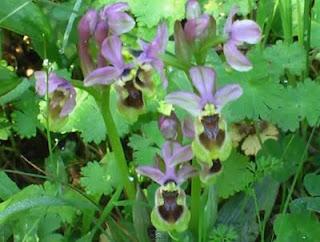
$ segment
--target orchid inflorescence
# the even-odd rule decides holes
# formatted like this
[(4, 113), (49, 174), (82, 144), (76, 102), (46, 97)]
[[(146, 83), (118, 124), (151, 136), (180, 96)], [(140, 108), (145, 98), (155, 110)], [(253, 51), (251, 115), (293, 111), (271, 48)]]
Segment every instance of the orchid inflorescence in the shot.
[[(155, 194), (155, 205), (151, 215), (152, 223), (158, 230), (167, 231), (182, 231), (187, 228), (190, 218), (186, 200), (186, 194), (180, 185), (190, 177), (199, 175), (203, 184), (213, 184), (223, 169), (223, 162), (229, 157), (232, 147), (232, 139), (229, 127), (222, 112), (223, 107), (230, 102), (239, 98), (243, 92), (241, 86), (237, 84), (229, 84), (217, 89), (217, 75), (213, 67), (205, 66), (203, 60), (209, 51), (214, 51), (213, 47), (223, 44), (223, 51), (226, 61), (230, 67), (238, 71), (247, 71), (251, 69), (252, 65), (248, 58), (237, 49), (244, 42), (251, 44), (257, 43), (261, 37), (260, 27), (252, 20), (233, 20), (238, 8), (233, 7), (225, 23), (224, 31), (219, 37), (216, 33), (216, 24), (213, 17), (202, 12), (198, 0), (188, 0), (186, 4), (186, 19), (175, 23), (174, 32), (176, 61), (191, 68), (184, 70), (189, 77), (194, 88), (194, 92), (178, 91), (172, 92), (166, 95), (165, 102), (172, 107), (170, 112), (159, 117), (159, 128), (166, 140), (162, 148), (160, 155), (156, 157), (157, 166), (140, 166), (136, 170), (139, 175), (147, 176), (160, 185)], [(78, 47), (81, 67), (84, 77), (83, 85), (87, 88), (101, 88), (112, 85), (117, 92), (119, 110), (127, 117), (135, 112), (137, 119), (144, 109), (146, 92), (154, 91), (153, 75), (157, 73), (162, 81), (163, 89), (167, 90), (168, 82), (165, 71), (166, 67), (162, 57), (165, 53), (169, 37), (169, 32), (165, 23), (160, 23), (155, 38), (149, 43), (142, 40), (137, 41), (141, 49), (132, 52), (121, 42), (121, 35), (126, 34), (134, 28), (135, 24), (133, 17), (129, 14), (129, 6), (125, 3), (116, 3), (105, 7), (99, 11), (91, 9), (82, 17), (78, 25), (79, 41)], [(50, 101), (50, 110), (56, 118), (62, 118), (70, 114), (75, 105), (75, 90), (69, 82), (59, 77), (52, 71), (46, 79), (44, 72), (37, 72), (35, 76), (37, 83), (37, 91), (41, 96), (46, 94), (46, 80), (48, 84), (48, 90)], [(181, 124), (176, 114), (173, 107), (180, 107), (190, 114)], [(91, 44), (99, 49), (95, 59), (91, 50)], [(125, 58), (123, 54), (125, 50), (130, 52), (129, 58)], [(220, 38), (223, 42), (214, 41)], [(191, 165), (192, 158), (196, 161)], [(180, 145), (184, 142), (189, 144)]]

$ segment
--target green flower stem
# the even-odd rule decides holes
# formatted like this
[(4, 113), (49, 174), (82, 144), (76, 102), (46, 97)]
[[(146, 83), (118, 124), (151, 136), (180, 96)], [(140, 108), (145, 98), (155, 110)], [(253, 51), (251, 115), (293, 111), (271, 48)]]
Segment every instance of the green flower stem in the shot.
[(117, 163), (119, 173), (127, 195), (130, 200), (135, 200), (135, 189), (133, 183), (129, 179), (129, 171), (122, 146), (118, 132), (110, 110), (110, 86), (107, 86), (100, 94), (100, 96), (95, 95), (95, 98), (102, 114), (111, 146), (113, 152), (114, 152)]
[[(191, 216), (190, 227), (196, 237), (197, 237), (199, 228), (199, 209), (201, 209), (201, 184), (199, 176), (197, 176), (192, 179), (191, 188)], [(193, 161), (193, 165), (195, 165), (196, 161), (194, 159)]]

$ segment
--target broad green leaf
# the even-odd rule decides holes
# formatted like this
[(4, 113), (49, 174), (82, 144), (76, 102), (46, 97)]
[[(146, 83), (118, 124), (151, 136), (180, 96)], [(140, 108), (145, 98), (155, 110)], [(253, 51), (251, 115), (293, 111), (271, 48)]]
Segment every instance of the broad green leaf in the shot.
[(58, 53), (57, 48), (54, 43), (50, 43), (52, 32), (48, 19), (36, 4), (31, 0), (11, 0), (9, 1), (3, 1), (1, 5), (0, 12), (0, 27), (7, 29), (20, 34), (29, 36), (32, 40), (33, 45), (38, 53), (43, 58), (45, 58), (45, 50), (49, 57), (56, 57)]
[(17, 201), (11, 203), (3, 209), (1, 205), (3, 204), (0, 204), (0, 224), (2, 224), (11, 217), (25, 211), (30, 209), (34, 209), (40, 207), (60, 206), (64, 206), (68, 204), (67, 203), (61, 199), (56, 197), (48, 196), (36, 196), (31, 198), (27, 198)]
[(8, 92), (4, 95), (0, 97), (0, 105), (3, 105), (17, 99), (26, 92), (29, 88), (31, 84), (29, 80), (28, 79), (24, 79), (21, 83), (18, 84), (15, 88)]
[(14, 72), (8, 69), (8, 68), (1, 65), (0, 66), (0, 104), (4, 104), (1, 101), (4, 95), (6, 94), (15, 88), (21, 81)]
[(218, 192), (219, 197), (225, 198), (229, 197), (235, 193), (245, 189), (253, 180), (253, 174), (248, 170), (249, 161), (247, 157), (235, 152), (234, 151), (226, 161), (222, 162), (223, 171), (217, 178), (217, 182), (216, 184)]
[(320, 182), (320, 175), (317, 175), (313, 173), (309, 173), (304, 177), (304, 181), (303, 182), (306, 189), (311, 196), (320, 196), (320, 186), (319, 188)]
[(8, 199), (8, 198), (16, 193), (20, 190), (14, 182), (9, 178), (5, 172), (1, 171), (0, 172), (0, 199), (4, 200)]
[(299, 242), (303, 241), (314, 242), (319, 240), (320, 234), (320, 224), (318, 220), (314, 217), (307, 213), (301, 214), (284, 214), (278, 215), (274, 223), (274, 231), (276, 235), (276, 239), (275, 242)]

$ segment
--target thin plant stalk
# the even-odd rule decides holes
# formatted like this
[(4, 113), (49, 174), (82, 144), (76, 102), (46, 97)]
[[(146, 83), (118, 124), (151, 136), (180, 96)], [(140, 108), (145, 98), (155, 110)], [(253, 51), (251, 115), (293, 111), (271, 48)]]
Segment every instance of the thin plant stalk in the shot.
[(106, 86), (102, 92), (102, 94), (99, 98), (95, 97), (103, 117), (105, 124), (110, 144), (113, 152), (114, 152), (115, 158), (117, 162), (118, 170), (127, 195), (130, 200), (135, 200), (135, 189), (133, 183), (129, 179), (129, 171), (120, 138), (119, 134), (118, 134), (116, 126), (111, 113), (110, 106), (110, 86)]
[[(196, 177), (192, 178), (191, 187), (191, 216), (190, 227), (193, 232), (196, 236), (196, 238), (198, 233), (199, 227), (199, 209), (201, 209), (201, 184), (200, 179), (197, 175)], [(195, 158), (193, 161), (193, 165), (197, 164), (196, 163)]]

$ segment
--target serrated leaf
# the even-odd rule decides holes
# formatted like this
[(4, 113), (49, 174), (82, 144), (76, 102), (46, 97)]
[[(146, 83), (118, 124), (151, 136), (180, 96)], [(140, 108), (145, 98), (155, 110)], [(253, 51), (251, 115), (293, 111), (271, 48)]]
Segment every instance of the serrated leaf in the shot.
[(98, 198), (103, 194), (107, 195), (111, 193), (112, 192), (111, 181), (111, 176), (108, 171), (106, 166), (101, 164), (96, 161), (92, 162), (89, 162), (86, 166), (81, 169), (81, 172), (82, 176), (80, 180), (80, 184), (85, 188), (87, 194), (91, 195)]
[(300, 75), (303, 70), (305, 70), (306, 64), (306, 54), (304, 48), (296, 42), (290, 45), (288, 45), (280, 41), (279, 40), (276, 44), (271, 47), (265, 49), (263, 54), (265, 59), (269, 64), (269, 70), (271, 70), (279, 76), (283, 75), (286, 70), (290, 72), (291, 74), (296, 75)]
[(36, 135), (37, 127), (39, 124), (37, 117), (39, 112), (38, 104), (38, 100), (34, 93), (32, 91), (28, 90), (21, 96), (19, 100), (17, 100), (14, 104), (16, 109), (12, 114), (13, 129), (22, 137), (27, 137), (29, 138)]
[(0, 116), (0, 140), (7, 140), (11, 134), (11, 125), (7, 119), (5, 118)]
[(185, 4), (185, 0), (152, 0), (154, 1), (146, 0), (128, 0), (132, 13), (136, 16), (138, 24), (145, 25), (150, 28), (158, 24), (161, 19), (167, 19), (173, 23), (177, 19), (182, 19), (184, 16)]
[(133, 134), (130, 138), (129, 146), (133, 148), (134, 152), (133, 153), (133, 160), (139, 165), (150, 165), (154, 163), (154, 159), (156, 154), (159, 153), (160, 149), (156, 147), (153, 146), (154, 143), (148, 138), (139, 135)]
[(274, 231), (276, 235), (276, 239), (275, 242), (295, 242), (308, 241), (313, 242), (318, 240), (320, 236), (320, 224), (318, 220), (310, 214), (305, 213), (303, 214), (284, 214), (278, 215), (275, 221), (274, 226)]
[(218, 195), (223, 198), (227, 198), (235, 193), (245, 189), (253, 180), (253, 174), (248, 170), (249, 161), (247, 157), (235, 152), (234, 151), (227, 160), (222, 163), (223, 169), (222, 173), (217, 177), (217, 183)]

